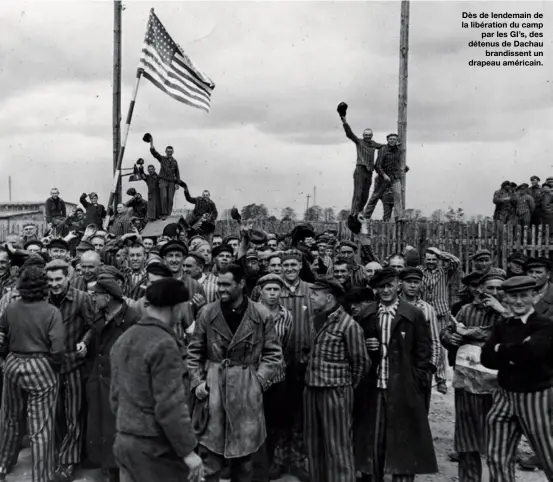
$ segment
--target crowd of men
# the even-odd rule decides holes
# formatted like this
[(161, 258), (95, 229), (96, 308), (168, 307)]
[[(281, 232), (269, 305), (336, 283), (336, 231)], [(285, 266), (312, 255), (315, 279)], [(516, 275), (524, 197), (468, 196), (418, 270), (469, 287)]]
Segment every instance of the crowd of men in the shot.
[(541, 179), (535, 175), (530, 178), (530, 185), (526, 183), (522, 183), (518, 185), (514, 182), (506, 181), (502, 182), (500, 189), (495, 191), (493, 197), (493, 202), (495, 206), (493, 219), (501, 222), (524, 226), (537, 225), (547, 225), (553, 230), (553, 177), (549, 177), (540, 185)]
[(144, 218), (129, 226), (102, 228), (105, 209), (94, 195), (82, 195), (82, 219), (53, 223), (60, 193), (53, 189), (50, 210), (51, 235), (38, 240), (36, 226), (26, 226), (22, 237), (11, 235), (0, 251), (0, 342), (3, 376), (0, 421), (0, 482), (13, 469), (27, 432), (31, 444), (33, 482), (72, 481), (79, 466), (100, 467), (106, 481), (128, 480), (137, 482), (198, 480), (269, 481), (290, 473), (301, 481), (324, 482), (382, 481), (389, 475), (398, 482), (439, 471), (428, 418), (432, 397), (448, 392), (447, 365), (454, 366), (455, 430), (451, 458), (458, 461), (460, 482), (482, 481), (481, 453), (487, 456), (491, 482), (515, 481), (516, 448), (523, 433), (534, 450), (534, 461), (522, 460), (523, 465), (542, 468), (548, 480), (553, 480), (553, 361), (553, 290), (550, 259), (511, 254), (506, 272), (494, 266), (494, 254), (484, 249), (473, 254), (473, 272), (463, 274), (459, 258), (433, 247), (421, 255), (411, 247), (384, 260), (376, 259), (363, 229), (356, 242), (337, 239), (334, 231), (316, 234), (310, 225), (299, 225), (284, 237), (237, 222), (237, 234), (224, 237), (202, 228), (202, 212), (195, 213), (196, 222), (167, 224), (159, 237), (141, 236)]

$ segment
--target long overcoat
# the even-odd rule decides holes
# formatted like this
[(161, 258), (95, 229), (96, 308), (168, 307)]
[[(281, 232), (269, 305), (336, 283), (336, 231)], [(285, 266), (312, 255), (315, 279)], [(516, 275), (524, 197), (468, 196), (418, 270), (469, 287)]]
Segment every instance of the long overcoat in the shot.
[(97, 313), (93, 329), (93, 335), (91, 345), (88, 349), (87, 357), (90, 361), (87, 367), (86, 402), (88, 411), (86, 428), (86, 452), (88, 460), (96, 466), (104, 468), (117, 468), (112, 449), (116, 434), (115, 419), (110, 403), (111, 366), (110, 361), (110, 353), (111, 349), (121, 334), (140, 319), (138, 312), (125, 304), (119, 313), (110, 321), (106, 325), (106, 317), (103, 311)]
[[(396, 314), (392, 322), (390, 339), (388, 347), (389, 373), (387, 393), (386, 458), (386, 472), (394, 474), (421, 474), (436, 473), (438, 470), (425, 402), (425, 397), (430, 379), (431, 341), (429, 329), (421, 310), (400, 299)], [(375, 439), (377, 379), (378, 368), (380, 364), (380, 352), (369, 351), (372, 363), (370, 373), (356, 390), (354, 421), (354, 433), (356, 464), (356, 469), (368, 474), (372, 473)], [(378, 314), (378, 302), (369, 304), (365, 317), (359, 321), (367, 338), (380, 337), (380, 326)]]
[(220, 301), (208, 304), (200, 311), (188, 350), (188, 365), (192, 392), (201, 383), (206, 381), (209, 390), (207, 427), (199, 437), (199, 443), (211, 451), (229, 458), (242, 457), (256, 452), (264, 442), (266, 435), (266, 429), (263, 406), (263, 391), (267, 389), (272, 378), (283, 360), (282, 350), (279, 343), (272, 318), (262, 305), (249, 300), (242, 321), (233, 336), (222, 313)]

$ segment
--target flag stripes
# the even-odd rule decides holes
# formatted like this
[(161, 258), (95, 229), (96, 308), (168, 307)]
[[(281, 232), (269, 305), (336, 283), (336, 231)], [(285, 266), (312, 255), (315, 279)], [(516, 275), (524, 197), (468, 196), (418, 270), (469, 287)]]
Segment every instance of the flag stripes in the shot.
[(215, 86), (211, 80), (197, 69), (183, 51), (173, 40), (167, 32), (155, 14), (151, 11), (139, 66), (139, 72), (161, 90), (173, 98), (183, 103), (209, 112), (212, 92)]

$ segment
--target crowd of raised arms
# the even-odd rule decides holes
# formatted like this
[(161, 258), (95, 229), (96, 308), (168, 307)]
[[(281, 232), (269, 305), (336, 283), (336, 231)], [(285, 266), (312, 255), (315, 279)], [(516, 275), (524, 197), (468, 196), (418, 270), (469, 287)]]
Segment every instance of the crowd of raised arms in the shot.
[[(164, 157), (150, 149), (161, 164), (163, 177), (148, 167), (148, 201), (133, 191), (106, 224), (106, 210), (95, 193), (81, 195), (82, 206), (69, 216), (56, 188), (46, 203), (47, 233), (39, 239), (37, 225), (26, 225), (21, 235), (9, 235), (0, 251), (0, 353), (2, 372), (0, 427), (0, 482), (13, 470), (28, 434), (32, 458), (33, 482), (72, 481), (81, 468), (100, 468), (105, 481), (150, 482), (204, 481), (267, 482), (290, 474), (302, 482), (413, 481), (417, 475), (439, 472), (428, 415), (434, 399), (454, 390), (455, 430), (449, 457), (458, 462), (460, 482), (483, 481), (484, 457), (491, 482), (515, 482), (516, 459), (525, 468), (539, 468), (553, 481), (553, 290), (550, 260), (511, 253), (506, 272), (495, 265), (496, 253), (481, 249), (472, 255), (472, 271), (464, 272), (457, 256), (432, 247), (421, 253), (410, 247), (383, 260), (376, 259), (364, 230), (351, 241), (339, 240), (335, 231), (316, 232), (310, 224), (299, 224), (283, 236), (256, 229), (233, 209), (234, 233), (223, 238), (216, 230), (217, 210), (206, 190), (200, 198), (191, 198), (169, 146)], [(169, 219), (175, 187), (181, 186), (194, 209), (184, 220)], [(374, 156), (360, 142), (372, 146), (372, 131), (356, 141), (358, 156)], [(517, 456), (520, 437), (525, 437), (534, 453), (528, 460)], [(381, 173), (377, 197), (384, 192), (381, 183), (394, 184), (394, 170)], [(368, 187), (356, 201), (353, 216), (360, 214), (368, 196)], [(356, 181), (374, 168), (361, 163)], [(402, 209), (395, 185), (397, 210)], [(163, 228), (153, 232), (154, 221)]]

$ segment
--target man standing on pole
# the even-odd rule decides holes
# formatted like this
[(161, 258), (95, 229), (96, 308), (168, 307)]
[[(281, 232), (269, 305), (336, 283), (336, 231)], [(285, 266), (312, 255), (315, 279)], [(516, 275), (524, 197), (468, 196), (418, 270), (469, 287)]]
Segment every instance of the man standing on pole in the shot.
[(175, 191), (178, 187), (176, 184), (180, 178), (179, 167), (177, 162), (173, 157), (173, 146), (167, 146), (165, 152), (167, 156), (163, 156), (155, 149), (152, 136), (147, 133), (143, 138), (150, 143), (150, 153), (161, 163), (160, 171), (158, 176), (159, 184), (161, 207), (161, 213), (162, 219), (166, 219), (171, 214), (173, 207), (173, 202)]
[(369, 193), (372, 182), (372, 177), (374, 166), (375, 150), (379, 149), (384, 146), (372, 140), (373, 136), (373, 132), (370, 128), (364, 129), (362, 138), (358, 138), (353, 132), (346, 119), (347, 104), (341, 102), (338, 107), (338, 112), (342, 121), (344, 130), (348, 139), (355, 143), (357, 152), (357, 159), (353, 177), (354, 179), (354, 190), (352, 200), (351, 214), (354, 216), (362, 212), (369, 197)]

